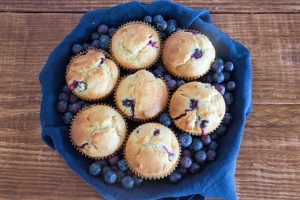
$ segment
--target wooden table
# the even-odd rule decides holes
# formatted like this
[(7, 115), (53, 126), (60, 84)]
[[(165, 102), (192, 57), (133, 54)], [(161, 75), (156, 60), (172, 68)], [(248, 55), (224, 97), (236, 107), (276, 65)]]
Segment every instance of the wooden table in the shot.
[[(227, 0), (205, 0), (201, 1), (191, 0), (180, 0), (179, 2), (193, 8), (205, 8), (211, 10), (214, 23), (233, 38), (243, 43), (250, 48), (253, 60), (253, 112), (247, 122), (237, 166), (237, 186), (240, 199), (300, 199), (300, 4), (299, 0)], [(75, 26), (85, 11), (96, 8), (109, 7), (122, 2), (118, 0), (105, 1), (101, 0), (0, 0), (0, 141), (0, 199), (101, 199), (97, 193), (70, 170), (60, 156), (45, 145), (40, 138), (39, 112), (41, 96), (38, 75), (50, 52)]]

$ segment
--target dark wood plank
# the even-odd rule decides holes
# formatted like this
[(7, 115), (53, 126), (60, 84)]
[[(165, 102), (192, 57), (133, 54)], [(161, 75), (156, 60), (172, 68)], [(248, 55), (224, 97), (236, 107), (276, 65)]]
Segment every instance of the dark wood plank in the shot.
[[(214, 13), (261, 13), (290, 12), (300, 12), (300, 5), (299, 1), (295, 0), (267, 0), (263, 1), (259, 0), (229, 0), (225, 1), (219, 0), (204, 0), (200, 1), (192, 0), (177, 0), (177, 2), (192, 8), (202, 8), (207, 9)], [(113, 0), (109, 1), (105, 0), (92, 0), (88, 1), (76, 0), (54, 0), (48, 1), (30, 0), (12, 0), (8, 1), (4, 0), (0, 0), (0, 11), (25, 12), (85, 12), (89, 10), (104, 7), (111, 7), (120, 3), (129, 2), (128, 0), (125, 1), (121, 0)], [(150, 0), (145, 0), (146, 3), (153, 2)]]

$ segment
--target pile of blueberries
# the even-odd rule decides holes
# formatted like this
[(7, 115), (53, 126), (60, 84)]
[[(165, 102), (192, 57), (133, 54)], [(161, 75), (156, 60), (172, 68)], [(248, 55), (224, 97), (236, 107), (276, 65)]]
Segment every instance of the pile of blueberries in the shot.
[[(214, 161), (217, 157), (218, 139), (222, 135), (226, 134), (227, 128), (232, 122), (232, 116), (230, 112), (230, 106), (234, 100), (232, 93), (237, 87), (233, 79), (232, 71), (234, 70), (234, 65), (231, 61), (224, 62), (221, 58), (217, 58), (212, 65), (211, 69), (205, 76), (201, 77), (198, 81), (204, 82), (212, 84), (223, 96), (227, 107), (225, 115), (221, 125), (211, 134), (202, 136), (194, 136), (184, 133), (175, 127), (168, 113), (161, 114), (157, 121), (174, 130), (179, 140), (182, 150), (181, 158), (178, 166), (175, 171), (168, 176), (170, 183), (178, 183), (185, 175), (199, 173), (206, 163)], [(110, 158), (92, 162), (89, 168), (89, 173), (94, 176), (101, 176), (107, 184), (120, 183), (124, 188), (129, 189), (142, 184), (143, 180), (132, 173), (127, 167), (123, 154), (119, 153)], [(90, 105), (90, 103), (82, 100), (72, 94), (67, 85), (65, 85), (58, 97), (57, 110), (63, 114), (63, 121), (68, 125), (71, 123), (74, 116), (78, 111)], [(97, 31), (91, 34), (89, 43), (79, 44), (72, 45), (72, 53), (75, 55), (85, 50), (98, 48), (108, 51), (110, 40), (116, 29), (110, 28), (104, 24), (98, 26)], [(160, 14), (153, 17), (149, 16), (144, 17), (144, 22), (148, 23), (155, 27), (159, 32), (163, 41), (171, 34), (179, 30), (176, 20), (171, 19), (166, 22)], [(165, 69), (160, 59), (156, 64), (149, 69), (154, 75), (165, 80), (170, 90), (170, 95), (179, 87), (186, 82), (183, 80), (177, 79), (169, 74)], [(122, 69), (120, 74), (127, 74)], [(112, 102), (109, 97), (106, 103)]]

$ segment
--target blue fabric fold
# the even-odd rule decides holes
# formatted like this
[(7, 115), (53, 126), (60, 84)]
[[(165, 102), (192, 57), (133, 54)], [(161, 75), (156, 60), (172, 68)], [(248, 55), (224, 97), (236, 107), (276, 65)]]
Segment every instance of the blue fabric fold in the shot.
[[(246, 47), (232, 39), (217, 28), (212, 23), (210, 15), (207, 10), (194, 10), (172, 2), (166, 1), (156, 1), (151, 4), (147, 4), (139, 2), (124, 3), (109, 9), (99, 9), (86, 13), (72, 32), (53, 50), (40, 74), (40, 80), (42, 88), (42, 98), (40, 116), (42, 131), (42, 138), (47, 145), (57, 151), (64, 158), (66, 162), (83, 180), (94, 188), (106, 199), (140, 199), (155, 199), (166, 198), (185, 199), (198, 198), (200, 194), (206, 197), (227, 199), (233, 200), (237, 199), (235, 183), (235, 170), (246, 118), (250, 114), (252, 107), (252, 77), (251, 60), (249, 51)], [(182, 28), (189, 29), (194, 29), (205, 34), (209, 37), (216, 49), (218, 55), (225, 60), (233, 61), (235, 66), (234, 76), (238, 86), (234, 95), (235, 101), (232, 107), (233, 123), (229, 128), (227, 134), (223, 136), (220, 142), (216, 161), (205, 166), (199, 175), (190, 175), (185, 178), (178, 184), (171, 184), (167, 180), (151, 181), (146, 181), (141, 187), (137, 187), (130, 191), (117, 186), (107, 185), (99, 178), (93, 177), (88, 174), (88, 167), (91, 162), (90, 160), (80, 155), (72, 145), (69, 139), (68, 132), (68, 127), (63, 123), (61, 114), (57, 112), (56, 107), (57, 97), (64, 83), (64, 78), (65, 70), (71, 55), (71, 46), (75, 43), (82, 43), (88, 40), (89, 34), (94, 31), (99, 24), (104, 23), (116, 27), (128, 21), (142, 20), (145, 15), (155, 15), (160, 14), (168, 18), (173, 18), (178, 21)]]

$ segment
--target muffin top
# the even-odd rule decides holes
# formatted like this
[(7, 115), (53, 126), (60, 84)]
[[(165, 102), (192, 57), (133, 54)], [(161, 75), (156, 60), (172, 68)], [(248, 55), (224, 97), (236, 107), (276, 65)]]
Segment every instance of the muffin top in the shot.
[(142, 23), (131, 23), (133, 24), (128, 24), (122, 27), (114, 34), (112, 38), (111, 49), (112, 54), (117, 61), (118, 61), (120, 65), (127, 69), (136, 70), (149, 67), (152, 64), (158, 59), (160, 52), (160, 41), (158, 33), (150, 26)]
[(178, 88), (171, 98), (169, 110), (170, 115), (174, 122), (176, 126), (185, 131), (195, 135), (202, 135), (207, 134), (213, 131), (218, 127), (222, 120), (224, 116), (226, 109), (225, 101), (222, 96), (214, 87), (209, 84), (198, 82), (190, 82), (185, 84)]
[(120, 114), (114, 109), (108, 106), (102, 105), (94, 105), (80, 112), (74, 119), (71, 128), (71, 138), (74, 144), (81, 152), (90, 157), (97, 158), (101, 158), (106, 157), (112, 154), (118, 150), (121, 146), (126, 136), (126, 125), (124, 120)]
[(179, 159), (180, 153), (180, 149), (178, 141), (176, 137), (172, 131), (168, 128), (158, 123), (146, 123), (136, 128), (130, 135), (126, 144), (125, 151), (125, 158), (128, 164), (133, 171), (138, 175), (144, 178), (154, 179), (163, 177), (167, 175), (173, 171), (176, 166)]
[(111, 93), (117, 82), (119, 76), (119, 72), (118, 68), (114, 62), (106, 57), (101, 51), (95, 50), (89, 50), (86, 54), (77, 56), (72, 59), (68, 67), (66, 77), (66, 81), (69, 87), (73, 93), (82, 98), (88, 100), (95, 100), (100, 99), (106, 96)]
[(157, 78), (151, 73), (145, 70), (140, 70), (135, 73), (128, 76), (120, 82), (119, 86), (117, 87), (115, 97), (118, 108), (127, 116), (133, 119), (149, 119), (156, 116), (158, 114), (164, 109), (167, 103), (168, 99), (168, 91), (164, 81), (159, 78)]
[(199, 77), (203, 75), (209, 71), (211, 64), (214, 60), (215, 56), (215, 50), (213, 46), (208, 37), (202, 34), (195, 33), (189, 32), (177, 32), (170, 36), (166, 41), (164, 45), (163, 52), (163, 61), (168, 71), (174, 75), (182, 78), (189, 79), (194, 79)]

